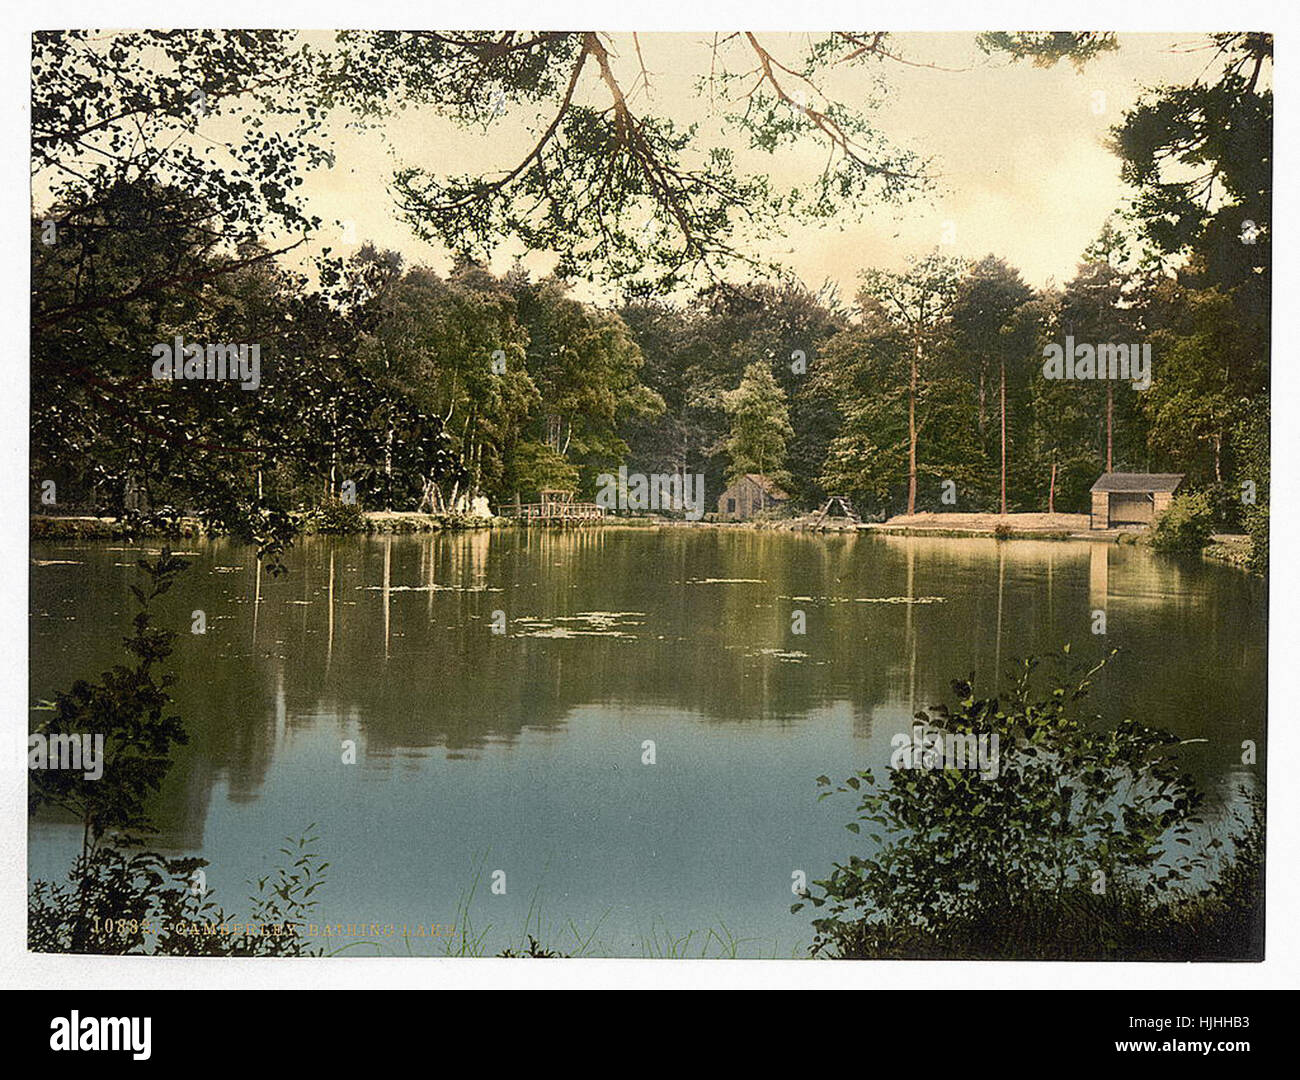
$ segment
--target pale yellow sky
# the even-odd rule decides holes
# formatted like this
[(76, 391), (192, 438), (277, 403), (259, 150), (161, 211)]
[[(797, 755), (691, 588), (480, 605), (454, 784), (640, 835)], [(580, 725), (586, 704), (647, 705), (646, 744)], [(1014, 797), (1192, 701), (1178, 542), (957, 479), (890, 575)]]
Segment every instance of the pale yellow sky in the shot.
[[(781, 261), (812, 288), (832, 279), (846, 301), (854, 297), (858, 272), (869, 266), (899, 269), (907, 258), (940, 246), (944, 253), (975, 258), (991, 252), (1007, 259), (1034, 285), (1071, 278), (1081, 253), (1128, 193), (1119, 176), (1119, 162), (1104, 146), (1107, 133), (1146, 86), (1185, 84), (1203, 73), (1212, 56), (1202, 35), (1119, 34), (1120, 49), (1094, 59), (1081, 74), (1067, 62), (1045, 70), (980, 53), (973, 32), (892, 34), (891, 49), (920, 67), (887, 63), (835, 68), (821, 84), (828, 97), (852, 106), (875, 100), (874, 121), (891, 142), (931, 159), (934, 190), (907, 204), (874, 203), (860, 221), (849, 216), (816, 225), (791, 222), (786, 235), (761, 237), (752, 245), (755, 256)], [(415, 164), (443, 174), (507, 171), (528, 151), (551, 112), (507, 111), (486, 133), (459, 128), (428, 110), (411, 108), (360, 132), (342, 112), (327, 121), (336, 156), (333, 167), (308, 173), (301, 188), (308, 208), (327, 224), (313, 251), (325, 245), (345, 254), (367, 241), (400, 251), (408, 261), (444, 270), (451, 264), (445, 249), (419, 241), (399, 217), (389, 186), (396, 167)], [(777, 187), (812, 181), (826, 164), (827, 146), (816, 140), (769, 155), (747, 149), (745, 136), (729, 129), (696, 82), (710, 72), (712, 34), (687, 32), (639, 34), (651, 94), (638, 83), (639, 64), (631, 34), (612, 35), (616, 73), (635, 110), (650, 107), (683, 126), (698, 121), (700, 148), (720, 144), (734, 148), (740, 170), (769, 174)], [(764, 48), (793, 67), (803, 51), (804, 34), (759, 33)], [(504, 272), (519, 254), (536, 274), (549, 271), (555, 257), (503, 245), (492, 266)], [(608, 98), (589, 64), (577, 98), (605, 105)], [(754, 68), (752, 53), (739, 41), (721, 56), (738, 73)], [(199, 133), (219, 143), (235, 133), (228, 120), (213, 116)], [(584, 286), (578, 294), (595, 300), (615, 297)], [(313, 32), (305, 36), (328, 47), (333, 33)], [(311, 258), (299, 247), (294, 259)]]
[[(893, 49), (909, 60), (958, 71), (895, 64), (837, 70), (823, 85), (828, 94), (852, 105), (877, 94), (876, 74), (883, 74), (887, 91), (873, 115), (883, 134), (931, 159), (937, 183), (932, 193), (904, 206), (878, 203), (861, 222), (849, 218), (819, 226), (794, 224), (786, 237), (769, 238), (761, 247), (762, 256), (775, 255), (814, 288), (827, 278), (839, 283), (845, 300), (855, 295), (857, 273), (866, 266), (900, 267), (906, 258), (942, 244), (945, 253), (976, 258), (990, 252), (1006, 257), (1035, 286), (1072, 277), (1080, 254), (1128, 192), (1120, 180), (1118, 160), (1103, 146), (1108, 131), (1145, 86), (1188, 82), (1203, 72), (1211, 54), (1197, 48), (1205, 39), (1196, 35), (1120, 34), (1120, 50), (1098, 57), (1080, 74), (1067, 62), (1046, 70), (981, 54), (971, 33), (895, 35)], [(335, 168), (309, 176), (303, 187), (316, 214), (351, 223), (346, 239), (374, 241), (402, 252), (409, 260), (446, 268), (446, 253), (415, 239), (399, 219), (387, 189), (395, 164), (417, 164), (452, 173), (509, 168), (532, 143), (527, 116), (507, 112), (487, 136), (458, 129), (423, 110), (412, 110), (386, 123), (383, 134), (339, 131)], [(826, 159), (825, 145), (816, 142), (772, 156), (742, 149), (736, 136), (727, 134), (694, 83), (710, 69), (709, 34), (640, 34), (655, 107), (682, 123), (699, 120), (702, 142), (715, 139), (737, 147), (739, 165), (770, 174), (777, 183), (800, 183), (818, 174)], [(620, 81), (631, 88), (639, 71), (630, 35), (614, 35)], [(759, 38), (775, 56), (795, 59), (804, 36), (768, 33)], [(539, 273), (549, 268), (554, 258), (535, 253), (524, 261)], [(518, 252), (504, 247), (492, 263), (504, 271)], [(590, 100), (602, 100), (599, 87), (589, 78)], [(638, 89), (633, 106), (645, 106), (645, 92)], [(336, 251), (350, 247), (337, 236)]]

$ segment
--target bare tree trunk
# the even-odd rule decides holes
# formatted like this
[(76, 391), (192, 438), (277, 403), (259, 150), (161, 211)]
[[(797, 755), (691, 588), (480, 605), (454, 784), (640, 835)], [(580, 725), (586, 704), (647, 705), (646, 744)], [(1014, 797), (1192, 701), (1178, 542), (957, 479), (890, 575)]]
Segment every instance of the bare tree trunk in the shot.
[(336, 466), (338, 455), (338, 436), (337, 403), (331, 407), (331, 421), (330, 425), (331, 443), (330, 466), (328, 483), (327, 498), (332, 499), (335, 495), (337, 490), (336, 479)]
[(1113, 385), (1108, 380), (1107, 385), (1107, 441), (1106, 470), (1109, 474), (1113, 470)]
[(1001, 420), (1001, 515), (1005, 517), (1007, 513), (1006, 480), (1006, 409), (1005, 360), (1000, 362), (1000, 398)]
[(978, 423), (981, 445), (983, 447), (986, 430), (986, 382), (984, 369), (982, 364), (979, 374), (979, 386)]
[(443, 419), (444, 425), (448, 424), (453, 416), (456, 402), (456, 384), (457, 380), (455, 371), (453, 374), (452, 383), (449, 395), (449, 407), (447, 412)]
[(909, 482), (907, 512), (909, 516), (915, 513), (917, 482), (917, 449), (916, 402), (919, 374), (919, 365), (921, 345), (918, 332), (912, 359), (909, 400)]
[[(392, 450), (394, 439), (393, 408), (389, 400), (386, 412), (387, 426), (385, 450), (385, 510), (392, 511)], [(387, 349), (384, 349), (384, 366), (385, 376), (389, 373), (391, 365)]]
[(1054, 514), (1054, 494), (1057, 465), (1053, 459), (1050, 484), (1049, 489), (1049, 506), (1048, 510), (1049, 514)]
[(394, 431), (392, 421), (392, 414), (390, 408), (386, 438), (385, 453), (385, 475), (386, 479), (385, 488), (385, 510), (392, 511), (392, 452), (394, 437)]

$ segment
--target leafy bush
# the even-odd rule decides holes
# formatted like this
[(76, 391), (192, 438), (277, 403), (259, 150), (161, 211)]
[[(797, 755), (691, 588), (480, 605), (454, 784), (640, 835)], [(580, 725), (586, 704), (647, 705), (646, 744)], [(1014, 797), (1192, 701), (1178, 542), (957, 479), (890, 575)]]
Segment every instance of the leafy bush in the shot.
[(1251, 552), (1249, 560), (1249, 567), (1252, 571), (1261, 575), (1266, 575), (1268, 571), (1269, 553), (1269, 508), (1266, 504), (1247, 507), (1243, 515), (1245, 527), (1251, 541)]
[(139, 954), (197, 956), (296, 956), (321, 954), (306, 933), (307, 921), (318, 901), (309, 898), (323, 882), (325, 865), (313, 847), (314, 835), (288, 839), (281, 852), (296, 860), (288, 867), (281, 865), (256, 882), (249, 898), (248, 918), (236, 920), (215, 902), (211, 893), (195, 888), (195, 874), (209, 863), (197, 857), (170, 858), (150, 851), (129, 852), (104, 843), (73, 861), (66, 884), (38, 880), (30, 887), (28, 901), (28, 948), (34, 952), (113, 955)]
[(1218, 531), (1227, 532), (1236, 532), (1241, 530), (1243, 506), (1240, 489), (1224, 482), (1208, 483), (1202, 490), (1207, 499), (1212, 521), (1218, 526)]
[(88, 856), (109, 830), (139, 834), (151, 830), (143, 809), (146, 796), (157, 790), (170, 764), (169, 755), (173, 745), (189, 741), (178, 716), (167, 714), (172, 702), (168, 689), (174, 681), (172, 673), (157, 675), (155, 668), (172, 653), (174, 633), (152, 625), (151, 605), (171, 588), (186, 563), (164, 547), (157, 561), (136, 560), (148, 583), (130, 587), (139, 609), (132, 620), (132, 635), (124, 640), (124, 648), (136, 661), (132, 667), (120, 663), (102, 674), (99, 683), (78, 679), (67, 692), (58, 692), (52, 702), (41, 702), (35, 710), (39, 718), (29, 728), (48, 740), (90, 733), (103, 736), (102, 776), (92, 780), (76, 769), (29, 769), (28, 796), (30, 814), (44, 807), (57, 808), (74, 816), (83, 827), (83, 856)]
[(1263, 575), (1268, 571), (1269, 513), (1271, 489), (1270, 448), (1270, 411), (1266, 400), (1248, 409), (1233, 433), (1232, 446), (1238, 460), (1236, 473), (1240, 481), (1249, 481), (1255, 501), (1242, 506), (1242, 523), (1251, 540), (1252, 548), (1248, 567), (1254, 572)]
[(1205, 492), (1175, 496), (1169, 507), (1155, 523), (1150, 536), (1150, 544), (1155, 550), (1171, 553), (1199, 553), (1207, 545), (1214, 528), (1215, 518), (1209, 497)]
[(194, 876), (208, 861), (193, 857), (172, 858), (139, 849), (142, 836), (155, 831), (144, 806), (148, 795), (158, 790), (171, 765), (170, 750), (188, 740), (179, 716), (169, 714), (174, 675), (156, 673), (156, 667), (170, 655), (175, 634), (152, 624), (152, 604), (172, 587), (186, 563), (164, 548), (156, 561), (137, 560), (148, 583), (130, 587), (139, 607), (123, 647), (136, 661), (132, 667), (119, 663), (94, 683), (82, 680), (37, 707), (32, 733), (46, 736), (103, 734), (102, 775), (93, 780), (73, 769), (30, 769), (28, 783), (29, 815), (48, 808), (71, 816), (82, 826), (82, 849), (70, 869), (66, 884), (36, 880), (28, 892), (28, 940), (31, 951), (106, 954), (151, 953), (173, 955), (303, 955), (311, 950), (301, 930), (327, 867), (311, 846), (317, 838), (307, 834), (280, 852), (293, 861), (260, 879), (253, 889), (249, 919), (241, 926), (273, 927), (276, 933), (234, 931), (229, 918), (205, 890), (194, 888)]
[[(815, 882), (805, 901), (825, 913), (815, 920), (813, 953), (839, 957), (1113, 957), (1150, 948), (1151, 924), (1186, 925), (1188, 896), (1205, 901), (1208, 858), (1191, 843), (1202, 798), (1169, 754), (1178, 737), (1128, 720), (1109, 731), (1087, 724), (1073, 713), (1101, 664), (1037, 697), (1028, 688), (1037, 663), (1028, 660), (1009, 699), (977, 698), (970, 681), (955, 681), (956, 709), (941, 705), (916, 715), (919, 721), (945, 734), (998, 737), (998, 767), (988, 772), (952, 768), (899, 769), (887, 783), (878, 783), (870, 771), (857, 773), (832, 790), (827, 776), (818, 778), (823, 798), (849, 792), (858, 798), (855, 818), (845, 827), (856, 835), (866, 835), (878, 846), (835, 865), (829, 878)], [(1171, 953), (1196, 947), (1194, 932), (1162, 946)], [(1240, 902), (1232, 912), (1242, 926)]]
[(319, 506), (313, 514), (311, 521), (313, 532), (329, 534), (352, 534), (366, 531), (366, 518), (358, 503), (332, 499)]

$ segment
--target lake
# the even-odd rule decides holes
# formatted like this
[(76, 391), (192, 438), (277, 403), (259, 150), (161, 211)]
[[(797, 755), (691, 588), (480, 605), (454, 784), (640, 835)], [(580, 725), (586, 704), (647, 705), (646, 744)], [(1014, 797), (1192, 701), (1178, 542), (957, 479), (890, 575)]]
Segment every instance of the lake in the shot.
[[(1119, 647), (1084, 706), (1110, 723), (1130, 716), (1192, 740), (1179, 752), (1217, 804), (1262, 777), (1266, 694), (1266, 585), (1232, 568), (1104, 543), (787, 533), (733, 528), (600, 528), (576, 530), (514, 529), (390, 537), (306, 538), (288, 555), (289, 574), (274, 580), (260, 570), (251, 549), (222, 541), (177, 543), (192, 565), (158, 609), (161, 622), (181, 632), (167, 667), (180, 677), (173, 694), (190, 735), (153, 807), (160, 849), (203, 855), (214, 900), (240, 915), (249, 880), (275, 863), (282, 838), (315, 822), (329, 870), (318, 911), (321, 923), (459, 924), (465, 909), (485, 952), (520, 943), (526, 931), (553, 947), (596, 955), (799, 955), (811, 940), (810, 913), (790, 914), (792, 874), (818, 878), (867, 842), (844, 831), (853, 803), (818, 799), (815, 778), (888, 767), (892, 736), (908, 731), (913, 711), (952, 698), (949, 681), (974, 671), (980, 692), (1021, 657), (1061, 651), (1090, 662)], [(142, 547), (106, 542), (32, 545), (31, 694), (33, 702), (121, 660)], [(32, 877), (62, 877), (81, 841), (80, 827), (41, 818), (29, 830)], [(392, 942), (353, 944), (344, 955), (406, 952)], [(1259, 742), (1259, 765), (1240, 764), (1244, 739)], [(417, 940), (412, 952), (442, 952), (445, 941)], [(193, 611), (205, 612), (207, 634), (190, 633)], [(1106, 635), (1094, 635), (1094, 611), (1105, 611)], [(493, 871), (504, 871), (505, 895), (492, 893)], [(356, 743), (356, 764), (342, 762), (345, 740)]]

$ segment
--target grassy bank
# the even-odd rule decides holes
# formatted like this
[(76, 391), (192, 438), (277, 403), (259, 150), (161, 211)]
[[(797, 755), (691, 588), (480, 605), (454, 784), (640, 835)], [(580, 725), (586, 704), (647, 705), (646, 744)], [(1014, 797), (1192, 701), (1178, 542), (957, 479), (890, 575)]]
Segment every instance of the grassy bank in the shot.
[(102, 539), (128, 539), (139, 536), (193, 538), (206, 533), (198, 519), (189, 518), (181, 519), (167, 527), (156, 526), (146, 527), (114, 517), (31, 515), (29, 534), (32, 541)]
[[(31, 515), (29, 537), (36, 541), (153, 538), (193, 538), (215, 535), (197, 518), (185, 517), (163, 521), (139, 521), (112, 517), (44, 515)], [(354, 515), (311, 513), (303, 523), (304, 535), (327, 534), (351, 535), (425, 533), (501, 526), (505, 519), (458, 514), (425, 514), (410, 512), (358, 512)]]
[(411, 512), (378, 511), (362, 513), (359, 527), (348, 531), (356, 533), (380, 534), (384, 535), (434, 532), (489, 528), (501, 525), (503, 519), (464, 514), (427, 514)]

